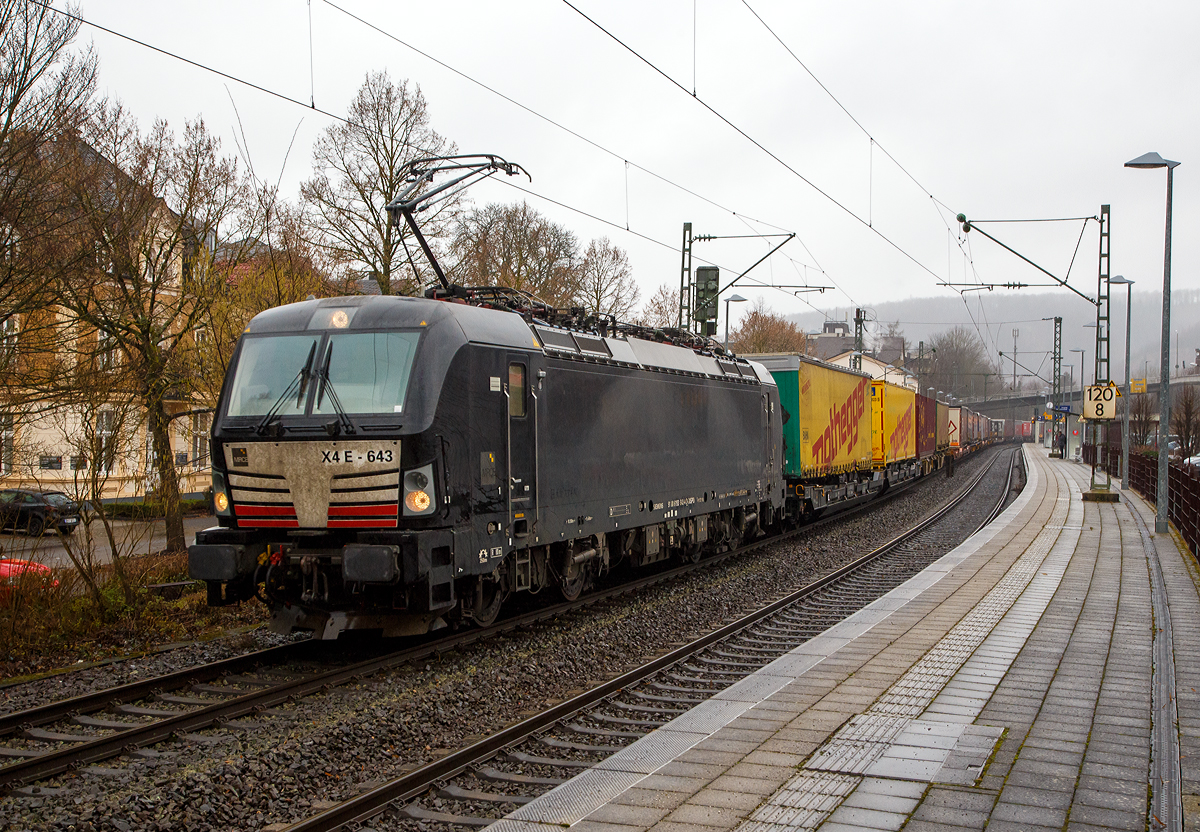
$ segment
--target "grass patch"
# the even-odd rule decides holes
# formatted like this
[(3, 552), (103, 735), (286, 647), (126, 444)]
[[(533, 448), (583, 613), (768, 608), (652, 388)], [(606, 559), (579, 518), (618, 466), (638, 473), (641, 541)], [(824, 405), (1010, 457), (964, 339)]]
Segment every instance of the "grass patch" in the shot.
[(205, 586), (198, 584), (173, 601), (147, 591), (146, 585), (188, 580), (186, 554), (125, 558), (124, 563), (132, 585), (139, 587), (130, 603), (109, 568), (99, 573), (103, 607), (96, 604), (77, 572), (57, 569), (54, 584), (36, 576), (22, 576), (16, 583), (0, 588), (0, 679), (36, 675), (72, 665), (145, 652), (164, 644), (204, 639), (265, 622), (270, 614), (259, 601), (249, 601), (230, 607), (208, 608)]

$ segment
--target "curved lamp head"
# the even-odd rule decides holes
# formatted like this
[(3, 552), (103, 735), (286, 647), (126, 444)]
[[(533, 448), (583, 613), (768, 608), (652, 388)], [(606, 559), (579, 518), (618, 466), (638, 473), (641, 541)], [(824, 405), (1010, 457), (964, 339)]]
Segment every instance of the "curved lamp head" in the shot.
[(1166, 167), (1172, 169), (1180, 164), (1179, 162), (1164, 159), (1156, 152), (1149, 152), (1125, 163), (1124, 166), (1130, 168), (1149, 169)]
[(1110, 285), (1133, 285), (1136, 281), (1126, 278), (1122, 275), (1116, 275), (1109, 278)]

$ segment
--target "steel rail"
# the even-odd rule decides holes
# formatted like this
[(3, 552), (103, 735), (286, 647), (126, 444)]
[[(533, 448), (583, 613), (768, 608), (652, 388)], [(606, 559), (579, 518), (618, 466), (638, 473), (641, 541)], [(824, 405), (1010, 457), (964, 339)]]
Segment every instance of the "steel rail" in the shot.
[(602, 701), (665, 668), (684, 660), (698, 652), (841, 580), (871, 562), (883, 557), (901, 544), (934, 525), (967, 498), (1000, 457), (998, 453), (958, 495), (916, 525), (876, 549), (799, 589), (761, 608), (649, 662), (470, 745), (286, 828), (285, 832), (327, 832), (366, 821), (391, 804), (413, 798), (440, 781), (456, 775), (507, 747)]
[(287, 644), (184, 669), (167, 674), (61, 700), (33, 708), (0, 715), (0, 738), (10, 737), (24, 729), (49, 724), (79, 714), (92, 713), (115, 703), (129, 702), (148, 697), (159, 692), (178, 689), (198, 682), (207, 681), (229, 674), (243, 673), (267, 663), (274, 664), (298, 658), (315, 643), (307, 640)]
[[(475, 643), (505, 632), (535, 624), (662, 583), (733, 557), (759, 550), (879, 508), (925, 479), (918, 477), (832, 515), (778, 535), (770, 536), (705, 558), (695, 564), (685, 564), (593, 593), (579, 599), (545, 607), (498, 621), (489, 627), (469, 630), (342, 667), (230, 697), (196, 709), (151, 723), (131, 724), (130, 728), (19, 760), (0, 767), (0, 796), (15, 788), (167, 740), (175, 736), (217, 726), (345, 682)], [(317, 643), (305, 641), (200, 666), (0, 717), (0, 737), (13, 736), (25, 728), (49, 724), (80, 713), (94, 712), (110, 704), (142, 698), (164, 690), (177, 689), (203, 678), (209, 679), (262, 664), (264, 657), (278, 662)], [(799, 591), (813, 592), (872, 558), (868, 554)], [(996, 461), (994, 457), (955, 499), (927, 520), (935, 519), (965, 498)], [(916, 527), (884, 545), (892, 547), (918, 531)]]

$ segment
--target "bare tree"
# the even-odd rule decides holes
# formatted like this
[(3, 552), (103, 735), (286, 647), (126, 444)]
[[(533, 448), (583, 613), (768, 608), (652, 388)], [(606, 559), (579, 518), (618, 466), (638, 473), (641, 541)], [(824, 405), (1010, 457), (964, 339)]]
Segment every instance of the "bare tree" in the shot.
[(297, 208), (281, 201), (267, 211), (260, 211), (260, 222), (256, 224), (260, 238), (236, 243), (226, 249), (232, 256), (224, 258), (219, 251), (213, 267), (219, 277), (212, 302), (207, 305), (204, 319), (195, 331), (191, 349), (192, 377), (202, 400), (216, 401), (238, 339), (252, 317), (269, 308), (301, 301), (311, 296), (330, 297), (345, 292), (315, 262), (316, 254), (302, 232), (303, 217)]
[(1132, 395), (1132, 401), (1130, 405), (1130, 443), (1132, 447), (1147, 446), (1150, 442), (1150, 436), (1154, 429), (1156, 415), (1158, 411), (1158, 403), (1145, 393), (1140, 393)]
[(1177, 436), (1180, 444), (1180, 453), (1185, 459), (1195, 455), (1200, 447), (1200, 397), (1197, 393), (1196, 385), (1182, 384), (1174, 387), (1170, 415), (1170, 425), (1171, 433)]
[(58, 13), (47, 4), (16, 0), (0, 0), (0, 337), (4, 341), (0, 354), (0, 373), (5, 373), (10, 391), (22, 386), (11, 374), (18, 369), (8, 361), (17, 357), (16, 342), (21, 338), (36, 338), (38, 330), (52, 323), (47, 316), (28, 316), (54, 302), (48, 289), (44, 264), (56, 256), (55, 247), (61, 240), (61, 195), (58, 185), (62, 175), (51, 147), (60, 139), (75, 132), (88, 113), (95, 86), (97, 61), (90, 49), (76, 54), (68, 50), (79, 29), (79, 20)]
[(455, 279), (465, 285), (502, 286), (525, 291), (554, 306), (565, 307), (579, 304), (581, 295), (580, 262), (576, 238), (570, 230), (546, 218), (525, 202), (515, 205), (491, 204), (463, 216), (453, 237), (450, 250), (459, 263), (452, 272)]
[(989, 362), (986, 349), (977, 334), (964, 326), (959, 326), (934, 335), (931, 343), (935, 351), (929, 364), (929, 371), (923, 383), (959, 397), (980, 396), (985, 392), (989, 378), (996, 378), (999, 370)]
[[(456, 153), (455, 146), (432, 129), (427, 103), (418, 85), (403, 80), (395, 84), (385, 72), (370, 73), (348, 108), (347, 121), (329, 126), (314, 146), (313, 177), (300, 187), (314, 244), (325, 252), (330, 260), (357, 277), (373, 279), (382, 294), (414, 294), (427, 279), (426, 266), (407, 226), (391, 226), (385, 207), (406, 185), (401, 169), (412, 160)], [(422, 215), (422, 234), (434, 240), (447, 234), (459, 208), (457, 198), (439, 203), (436, 211)]]
[(636, 306), (639, 298), (639, 290), (633, 278), (626, 251), (611, 244), (606, 236), (590, 243), (580, 268), (580, 299), (590, 312), (611, 315), (620, 320), (627, 318)]
[(678, 321), (679, 307), (679, 291), (664, 283), (655, 291), (638, 317), (637, 322), (645, 326), (660, 328), (675, 327)]
[(95, 334), (94, 368), (130, 386), (143, 411), (152, 447), (149, 461), (156, 490), (166, 509), (168, 550), (183, 551), (184, 543), (178, 481), (170, 435), (169, 402), (191, 403), (194, 391), (187, 358), (197, 327), (202, 324), (224, 278), (212, 265), (220, 241), (236, 219), (244, 205), (244, 186), (235, 160), (219, 156), (219, 141), (208, 133), (202, 121), (187, 124), (179, 140), (162, 121), (143, 134), (119, 105), (106, 105), (86, 124), (85, 139), (64, 143), (62, 153), (72, 155), (74, 172), (67, 186), (77, 244), (73, 257), (62, 260), (55, 289), (76, 330)]
[(747, 315), (743, 317), (737, 329), (730, 333), (729, 348), (735, 352), (747, 354), (785, 352), (806, 353), (806, 335), (796, 324), (773, 312), (760, 297)]

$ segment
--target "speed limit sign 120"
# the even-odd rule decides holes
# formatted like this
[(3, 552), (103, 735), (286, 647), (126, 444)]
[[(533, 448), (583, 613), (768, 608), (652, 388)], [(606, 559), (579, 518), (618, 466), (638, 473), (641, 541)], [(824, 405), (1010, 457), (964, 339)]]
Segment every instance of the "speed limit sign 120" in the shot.
[(1083, 418), (1090, 420), (1111, 420), (1116, 418), (1117, 414), (1116, 400), (1119, 394), (1117, 388), (1113, 385), (1094, 385), (1086, 388), (1083, 412)]

